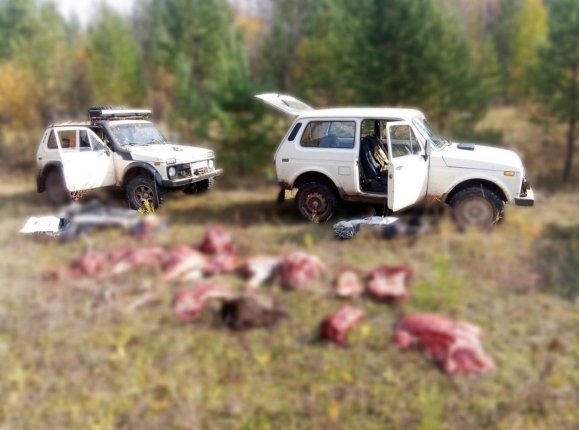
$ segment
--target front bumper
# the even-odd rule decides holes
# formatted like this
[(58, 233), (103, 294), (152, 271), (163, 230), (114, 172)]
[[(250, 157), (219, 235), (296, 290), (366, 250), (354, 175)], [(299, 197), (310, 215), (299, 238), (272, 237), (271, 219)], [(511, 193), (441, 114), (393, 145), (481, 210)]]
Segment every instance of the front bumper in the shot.
[(176, 188), (185, 186), (194, 183), (210, 179), (214, 177), (219, 176), (223, 173), (223, 169), (217, 169), (204, 175), (195, 176), (187, 178), (172, 180), (161, 180), (160, 183), (162, 187), (169, 188)]
[(518, 206), (525, 206), (529, 207), (534, 206), (534, 200), (535, 202), (534, 193), (532, 189), (527, 189), (526, 193), (526, 197), (523, 197), (515, 198), (515, 204)]

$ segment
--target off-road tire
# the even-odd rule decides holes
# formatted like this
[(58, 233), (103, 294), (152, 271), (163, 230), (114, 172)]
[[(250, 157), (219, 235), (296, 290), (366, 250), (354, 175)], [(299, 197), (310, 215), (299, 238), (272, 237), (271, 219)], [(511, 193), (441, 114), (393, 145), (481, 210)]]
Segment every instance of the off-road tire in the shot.
[(154, 209), (156, 209), (164, 203), (166, 195), (166, 190), (155, 182), (155, 180), (150, 175), (138, 175), (131, 179), (126, 186), (126, 193), (130, 208), (137, 209), (144, 208), (144, 202), (148, 200)]
[(213, 189), (215, 185), (215, 181), (214, 177), (209, 179), (205, 180), (194, 183), (190, 185), (182, 191), (186, 194), (202, 194), (207, 192)]
[(53, 168), (49, 170), (44, 180), (44, 187), (49, 201), (53, 204), (57, 205), (61, 205), (70, 202), (71, 198), (71, 195), (68, 189), (67, 189), (63, 174), (61, 170), (57, 168)]
[(466, 188), (458, 192), (450, 199), (449, 204), (452, 209), (452, 215), (453, 219), (461, 230), (464, 230), (471, 227), (487, 230), (504, 218), (504, 209), (505, 203), (497, 193), (487, 187), (481, 185)]
[(296, 202), (299, 213), (305, 218), (313, 222), (323, 222), (329, 220), (334, 213), (337, 206), (337, 197), (334, 191), (327, 185), (317, 182), (309, 182), (300, 187), (296, 196)]

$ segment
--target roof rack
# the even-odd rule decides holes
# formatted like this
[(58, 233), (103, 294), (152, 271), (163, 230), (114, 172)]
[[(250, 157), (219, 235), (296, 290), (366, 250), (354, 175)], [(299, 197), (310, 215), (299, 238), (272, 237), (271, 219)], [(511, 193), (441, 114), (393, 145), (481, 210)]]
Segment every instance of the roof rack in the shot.
[(131, 108), (123, 109), (110, 109), (94, 108), (90, 108), (88, 111), (89, 119), (93, 122), (101, 120), (110, 120), (133, 119), (139, 119), (141, 120), (150, 118), (152, 114), (151, 110), (147, 109), (129, 109)]

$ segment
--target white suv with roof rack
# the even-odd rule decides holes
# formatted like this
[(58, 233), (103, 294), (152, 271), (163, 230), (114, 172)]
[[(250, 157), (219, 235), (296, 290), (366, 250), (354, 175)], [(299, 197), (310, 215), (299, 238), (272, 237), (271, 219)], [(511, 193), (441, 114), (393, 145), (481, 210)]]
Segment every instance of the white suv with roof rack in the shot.
[(221, 174), (223, 170), (215, 168), (215, 156), (213, 151), (203, 148), (169, 143), (150, 120), (151, 110), (118, 108), (103, 106), (89, 108), (89, 122), (71, 122), (49, 125), (40, 142), (37, 153), (37, 192), (45, 192), (53, 203), (65, 203), (70, 197), (70, 193), (104, 187), (115, 186), (123, 188), (126, 192), (130, 206), (136, 209), (148, 204), (155, 208), (162, 204), (167, 191), (181, 190), (187, 193), (200, 193), (212, 188), (215, 177)]
[(325, 221), (332, 216), (340, 200), (385, 204), (394, 212), (416, 204), (428, 197), (448, 203), (452, 208), (453, 217), (462, 228), (471, 225), (489, 227), (503, 217), (505, 202), (526, 206), (534, 205), (534, 194), (528, 183), (522, 161), (515, 152), (495, 147), (451, 142), (437, 134), (419, 110), (396, 108), (357, 108), (315, 109), (290, 96), (278, 94), (262, 94), (255, 96), (284, 113), (296, 117), (275, 153), (274, 161), (278, 181), (281, 187), (280, 197), (284, 198), (286, 190), (297, 190), (296, 199), (298, 210), (305, 218), (316, 221)]

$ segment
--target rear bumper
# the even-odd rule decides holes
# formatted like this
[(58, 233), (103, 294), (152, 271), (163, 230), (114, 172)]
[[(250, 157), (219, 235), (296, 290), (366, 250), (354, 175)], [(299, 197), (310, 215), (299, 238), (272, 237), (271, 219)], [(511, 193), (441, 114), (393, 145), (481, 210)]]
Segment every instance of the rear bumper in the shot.
[(198, 176), (177, 180), (161, 180), (160, 184), (166, 188), (176, 188), (185, 186), (194, 183), (210, 179), (219, 176), (223, 173), (223, 169), (217, 169), (211, 172), (204, 175)]
[(528, 206), (526, 207), (534, 206), (535, 199), (534, 197), (534, 193), (532, 189), (528, 189), (526, 197), (523, 197), (515, 198), (515, 204), (518, 206)]

